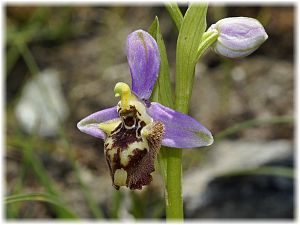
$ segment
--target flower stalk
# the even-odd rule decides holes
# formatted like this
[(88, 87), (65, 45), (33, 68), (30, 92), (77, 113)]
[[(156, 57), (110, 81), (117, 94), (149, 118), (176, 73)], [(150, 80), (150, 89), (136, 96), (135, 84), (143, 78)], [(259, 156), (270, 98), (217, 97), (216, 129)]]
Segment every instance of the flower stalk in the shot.
[[(191, 96), (194, 78), (195, 67), (199, 53), (198, 49), (202, 40), (202, 36), (206, 28), (206, 17), (207, 5), (201, 5), (191, 4), (186, 13), (180, 26), (176, 52), (176, 72), (175, 101), (175, 109), (180, 112), (186, 114), (188, 113), (190, 98)], [(183, 210), (182, 187), (182, 149), (178, 148), (168, 152), (167, 165), (167, 203), (166, 212), (167, 220), (175, 219), (178, 220), (183, 220), (184, 216)]]
[(167, 182), (166, 211), (166, 216), (167, 220), (183, 220), (184, 216), (183, 209), (182, 186), (182, 149), (177, 149), (173, 148), (175, 149), (170, 149), (167, 156)]

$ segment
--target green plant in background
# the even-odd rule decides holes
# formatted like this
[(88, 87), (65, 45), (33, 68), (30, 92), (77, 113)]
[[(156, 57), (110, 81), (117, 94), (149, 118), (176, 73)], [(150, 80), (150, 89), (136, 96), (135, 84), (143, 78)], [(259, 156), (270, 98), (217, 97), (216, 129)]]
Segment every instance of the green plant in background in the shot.
[[(75, 219), (79, 217), (66, 202), (63, 195), (37, 155), (35, 151), (39, 148), (39, 144), (48, 151), (54, 147), (46, 140), (39, 139), (36, 133), (29, 137), (23, 134), (20, 130), (15, 130), (14, 136), (10, 136), (7, 141), (7, 145), (13, 148), (20, 149), (22, 158), (21, 165), (21, 174), (18, 178), (15, 185), (12, 190), (12, 194), (6, 197), (4, 200), (7, 206), (7, 218), (18, 218), (20, 213), (19, 203), (31, 201), (37, 201), (47, 203), (58, 218), (67, 219)], [(65, 8), (55, 9), (55, 12), (63, 18), (55, 27), (45, 26), (44, 22), (50, 20), (52, 7), (38, 7), (23, 26), (17, 27), (11, 25), (7, 27), (6, 43), (8, 47), (6, 65), (6, 71), (8, 75), (15, 64), (19, 56), (22, 57), (32, 77), (40, 75), (40, 70), (28, 45), (32, 40), (45, 41), (54, 40), (58, 41), (64, 39), (74, 27), (67, 25), (70, 18), (70, 12), (69, 8)], [(72, 165), (75, 175), (85, 199), (92, 213), (95, 218), (103, 218), (102, 211), (96, 205), (95, 201), (90, 195), (90, 191), (84, 183), (78, 169), (78, 163), (75, 161), (74, 154), (70, 149), (70, 142), (66, 137), (64, 128), (61, 128), (59, 136), (63, 144), (63, 148)], [(30, 169), (40, 185), (45, 189), (44, 192), (25, 193), (23, 189), (28, 178)], [(49, 99), (48, 93), (43, 90), (42, 95), (47, 99)], [(53, 108), (48, 109), (57, 115), (57, 111)], [(40, 83), (38, 88), (45, 90), (45, 87)], [(13, 114), (8, 110), (7, 115), (11, 116)], [(67, 26), (67, 30), (63, 28)]]
[[(8, 48), (6, 58), (6, 74), (10, 74), (10, 72), (17, 62), (18, 58), (25, 55), (24, 59), (29, 67), (29, 69), (37, 71), (37, 67), (30, 62), (32, 56), (28, 51), (28, 46), (29, 42), (36, 41), (46, 41), (61, 42), (65, 40), (72, 35), (82, 32), (82, 28), (75, 24), (70, 27), (70, 22), (72, 15), (72, 11), (70, 7), (55, 8), (47, 7), (40, 7), (33, 11), (32, 15), (28, 19), (26, 16), (26, 8), (23, 12), (26, 19), (22, 24), (15, 23), (17, 24), (12, 23), (7, 27), (6, 38), (6, 44)], [(50, 20), (55, 25), (48, 24)], [(62, 19), (56, 19), (55, 15), (58, 18)]]
[[(183, 17), (177, 5), (171, 5), (167, 7), (179, 31), (176, 52), (176, 59), (175, 96), (173, 96), (171, 88), (168, 63), (165, 46), (160, 31), (158, 17), (154, 20), (149, 30), (154, 39), (145, 31), (139, 30), (129, 34), (127, 42), (127, 54), (132, 80), (132, 91), (126, 83), (117, 83), (115, 87), (115, 95), (122, 98), (117, 106), (94, 113), (80, 121), (77, 125), (81, 131), (98, 138), (104, 139), (105, 155), (112, 179), (113, 186), (117, 189), (124, 185), (132, 189), (140, 189), (152, 181), (151, 174), (154, 170), (154, 161), (162, 144), (168, 148), (162, 149), (159, 158), (159, 162), (166, 186), (165, 192), (166, 206), (166, 219), (183, 219), (183, 206), (181, 185), (182, 169), (182, 148), (191, 148), (212, 145), (213, 139), (211, 133), (203, 126), (187, 115), (192, 91), (196, 64), (200, 58), (211, 45), (219, 55), (231, 58), (243, 57), (249, 55), (263, 43), (268, 37), (262, 25), (255, 19), (242, 17), (226, 18), (211, 26), (206, 32), (206, 20), (207, 4), (191, 4)], [(158, 80), (151, 99), (166, 105), (167, 107), (155, 102), (148, 102), (158, 76)], [(168, 107), (174, 107), (175, 111)]]

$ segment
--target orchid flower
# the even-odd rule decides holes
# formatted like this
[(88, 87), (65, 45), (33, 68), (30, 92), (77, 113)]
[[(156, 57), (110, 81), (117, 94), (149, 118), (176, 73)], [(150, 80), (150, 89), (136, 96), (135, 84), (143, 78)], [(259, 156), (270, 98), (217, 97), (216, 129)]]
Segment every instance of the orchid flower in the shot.
[(132, 189), (141, 189), (143, 185), (148, 185), (152, 180), (151, 174), (154, 170), (154, 162), (161, 146), (161, 145), (178, 148), (191, 148), (211, 145), (214, 140), (210, 131), (190, 116), (186, 115), (164, 106), (159, 103), (149, 101), (153, 89), (158, 76), (160, 65), (160, 56), (158, 46), (156, 42), (152, 36), (143, 30), (136, 30), (128, 36), (126, 52), (132, 79), (132, 89), (125, 83), (120, 82), (115, 85), (114, 92), (116, 97), (120, 97), (120, 101), (116, 106), (99, 111), (92, 114), (81, 120), (77, 125), (80, 131), (93, 136), (104, 140), (104, 152), (112, 180), (113, 186), (118, 189), (122, 186), (126, 186)]

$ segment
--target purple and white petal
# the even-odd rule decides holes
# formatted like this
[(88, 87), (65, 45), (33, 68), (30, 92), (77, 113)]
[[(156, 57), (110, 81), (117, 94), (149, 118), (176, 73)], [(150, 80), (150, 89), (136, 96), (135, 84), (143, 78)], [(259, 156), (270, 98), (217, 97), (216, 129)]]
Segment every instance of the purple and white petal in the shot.
[(191, 148), (211, 145), (213, 142), (213, 137), (210, 131), (190, 116), (181, 113), (155, 102), (152, 102), (150, 106), (147, 111), (150, 116), (156, 121), (160, 121), (164, 124), (165, 128), (165, 133), (164, 137), (162, 141), (162, 145), (170, 147), (183, 148)]
[(105, 109), (94, 113), (86, 117), (80, 121), (77, 125), (77, 126), (80, 131), (95, 137), (99, 138), (104, 139), (106, 135), (105, 134), (99, 127), (99, 123), (102, 123), (119, 117), (117, 110), (117, 109), (116, 105), (115, 107)]
[(146, 100), (150, 98), (153, 88), (158, 76), (160, 63), (160, 59), (159, 50), (156, 42), (154, 38), (148, 33), (142, 30), (138, 30), (133, 32), (128, 36), (127, 41), (127, 57), (132, 79), (132, 91), (140, 98)]

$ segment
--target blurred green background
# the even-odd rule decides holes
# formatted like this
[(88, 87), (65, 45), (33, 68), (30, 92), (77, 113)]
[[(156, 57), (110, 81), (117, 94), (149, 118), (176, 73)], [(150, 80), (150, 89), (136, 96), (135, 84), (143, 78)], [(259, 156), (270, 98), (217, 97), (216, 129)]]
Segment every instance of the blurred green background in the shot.
[[(141, 191), (131, 191), (123, 188), (119, 191), (114, 191), (103, 154), (103, 142), (80, 132), (76, 127), (77, 121), (94, 112), (117, 104), (118, 99), (114, 98), (113, 89), (116, 82), (120, 81), (131, 83), (125, 52), (126, 35), (137, 29), (147, 30), (156, 15), (159, 19), (161, 29), (166, 44), (172, 80), (174, 76), (176, 42), (178, 31), (163, 5), (93, 5), (89, 6), (13, 5), (5, 5), (5, 99), (6, 103), (5, 190), (5, 215), (7, 219), (36, 218), (69, 218), (164, 219), (163, 181), (157, 169), (152, 183)], [(221, 58), (209, 50), (197, 65), (190, 114), (213, 132), (216, 142), (208, 148), (185, 150), (183, 154), (183, 191), (186, 219), (203, 218), (294, 218), (294, 73), (294, 29), (295, 7), (291, 5), (234, 5), (212, 4), (208, 8), (207, 27), (225, 17), (234, 16), (245, 16), (257, 18), (264, 26), (270, 38), (259, 49), (247, 58), (232, 60)], [(180, 6), (183, 14), (188, 7)]]

